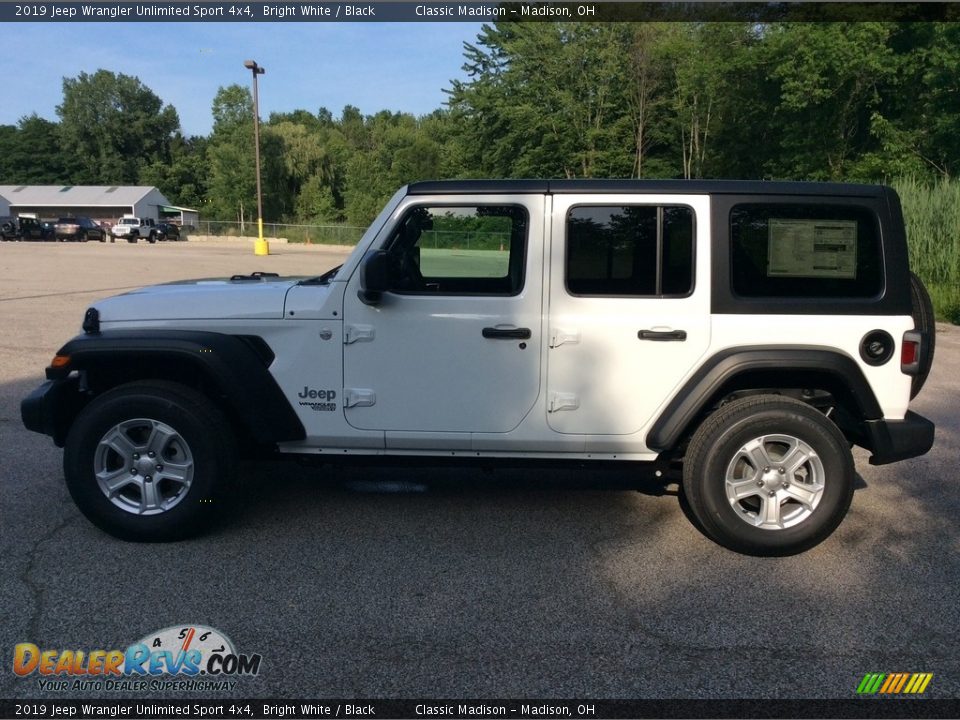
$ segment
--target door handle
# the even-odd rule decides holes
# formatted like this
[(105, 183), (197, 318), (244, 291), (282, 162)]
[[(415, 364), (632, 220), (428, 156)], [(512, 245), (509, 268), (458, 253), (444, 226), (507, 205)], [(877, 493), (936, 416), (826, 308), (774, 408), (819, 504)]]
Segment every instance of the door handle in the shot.
[(482, 331), (483, 338), (492, 339), (525, 340), (530, 338), (532, 334), (530, 328), (509, 328), (485, 327)]
[(640, 330), (637, 337), (642, 340), (663, 341), (685, 341), (687, 336), (686, 331), (682, 330), (659, 331), (651, 330)]

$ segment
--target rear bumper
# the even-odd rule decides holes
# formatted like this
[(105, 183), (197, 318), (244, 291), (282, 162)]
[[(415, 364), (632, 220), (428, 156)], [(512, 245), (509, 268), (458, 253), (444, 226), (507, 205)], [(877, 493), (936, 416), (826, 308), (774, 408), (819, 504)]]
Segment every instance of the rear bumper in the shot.
[(926, 454), (933, 445), (935, 426), (930, 420), (908, 410), (903, 420), (896, 421), (888, 420), (871, 420), (864, 423), (867, 435), (868, 447), (873, 453), (869, 461), (873, 465), (887, 464)]

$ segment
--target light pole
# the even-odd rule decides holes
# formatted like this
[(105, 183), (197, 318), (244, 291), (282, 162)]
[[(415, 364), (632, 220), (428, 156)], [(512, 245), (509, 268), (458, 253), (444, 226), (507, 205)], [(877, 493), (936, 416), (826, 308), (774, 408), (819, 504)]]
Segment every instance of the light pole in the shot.
[(246, 60), (243, 65), (252, 72), (253, 80), (254, 120), (255, 148), (256, 178), (258, 218), (258, 238), (255, 242), (254, 250), (256, 255), (269, 255), (269, 243), (264, 239), (263, 232), (262, 195), (261, 186), (260, 153), (259, 115), (258, 96), (258, 75), (265, 74), (265, 69), (252, 60)]

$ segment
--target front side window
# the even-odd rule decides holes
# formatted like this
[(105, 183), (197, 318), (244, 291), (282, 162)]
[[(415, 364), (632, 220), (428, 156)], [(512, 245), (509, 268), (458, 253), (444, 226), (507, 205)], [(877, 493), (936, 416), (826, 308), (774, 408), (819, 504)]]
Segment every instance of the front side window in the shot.
[(883, 289), (882, 263), (877, 218), (868, 208), (847, 205), (807, 204), (754, 204), (734, 205), (730, 215), (732, 251), (731, 256), (732, 287), (735, 294), (745, 297), (862, 298), (876, 297)]
[(398, 292), (453, 294), (517, 294), (523, 286), (528, 220), (527, 211), (521, 206), (478, 206), (423, 206), (410, 209), (398, 225), (386, 247), (392, 265), (393, 289)]
[(570, 294), (592, 296), (685, 296), (691, 292), (693, 285), (693, 210), (684, 206), (639, 206), (580, 206), (570, 209), (567, 219), (566, 284)]

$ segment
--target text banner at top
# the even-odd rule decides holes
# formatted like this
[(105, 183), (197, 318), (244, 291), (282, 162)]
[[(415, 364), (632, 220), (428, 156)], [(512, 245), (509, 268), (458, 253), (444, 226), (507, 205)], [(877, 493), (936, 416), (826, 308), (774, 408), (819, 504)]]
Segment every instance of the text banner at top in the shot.
[(0, 21), (5, 22), (447, 22), (514, 21), (520, 22), (587, 21), (595, 22), (714, 21), (777, 22), (932, 21), (960, 21), (960, 3), (944, 2), (903, 3), (895, 2), (854, 3), (824, 2), (689, 2), (566, 2), (504, 3), (482, 2), (399, 2), (382, 0), (370, 2), (65, 2), (0, 2)]

